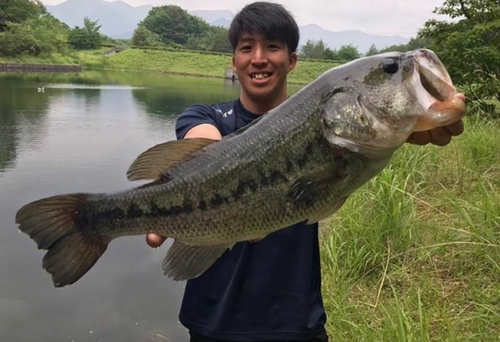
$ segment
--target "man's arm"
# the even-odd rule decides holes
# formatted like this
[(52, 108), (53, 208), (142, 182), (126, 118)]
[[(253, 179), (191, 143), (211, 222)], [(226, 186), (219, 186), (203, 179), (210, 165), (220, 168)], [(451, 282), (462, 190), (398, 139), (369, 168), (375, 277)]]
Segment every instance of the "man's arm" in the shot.
[[(201, 124), (196, 126), (191, 129), (185, 134), (184, 139), (200, 138), (206, 138), (215, 140), (219, 140), (222, 138), (221, 134), (218, 129), (214, 126), (210, 124)], [(161, 246), (166, 239), (166, 238), (160, 235), (152, 233), (148, 233), (146, 237), (146, 241), (149, 246), (155, 248)]]
[(208, 124), (201, 124), (197, 126), (196, 126), (191, 129), (185, 134), (184, 139), (193, 138), (206, 138), (215, 140), (219, 140), (222, 139), (221, 133), (219, 131), (214, 125)]

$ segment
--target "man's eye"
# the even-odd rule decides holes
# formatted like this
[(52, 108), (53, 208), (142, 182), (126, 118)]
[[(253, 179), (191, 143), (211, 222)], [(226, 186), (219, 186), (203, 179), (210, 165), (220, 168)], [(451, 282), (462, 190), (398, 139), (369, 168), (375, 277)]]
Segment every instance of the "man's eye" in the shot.
[(251, 50), (251, 46), (249, 45), (243, 45), (245, 46), (241, 46), (240, 49), (242, 51), (247, 51)]
[(281, 48), (277, 45), (275, 44), (271, 44), (267, 46), (269, 47), (268, 48), (271, 50), (277, 50)]

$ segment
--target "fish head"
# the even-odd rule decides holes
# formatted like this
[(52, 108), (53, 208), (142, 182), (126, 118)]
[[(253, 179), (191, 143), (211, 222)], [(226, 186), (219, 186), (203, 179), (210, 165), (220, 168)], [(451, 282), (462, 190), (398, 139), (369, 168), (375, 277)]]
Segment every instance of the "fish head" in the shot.
[(457, 91), (445, 67), (433, 51), (423, 49), (405, 53), (393, 52), (362, 58), (342, 66), (339, 70), (332, 69), (332, 75), (325, 74), (327, 81), (329, 76), (334, 86), (329, 87), (321, 108), (325, 136), (331, 143), (345, 147), (370, 157), (391, 154), (408, 139), (413, 132), (424, 131), (458, 122), (465, 115), (466, 107), (463, 98), (457, 96)]

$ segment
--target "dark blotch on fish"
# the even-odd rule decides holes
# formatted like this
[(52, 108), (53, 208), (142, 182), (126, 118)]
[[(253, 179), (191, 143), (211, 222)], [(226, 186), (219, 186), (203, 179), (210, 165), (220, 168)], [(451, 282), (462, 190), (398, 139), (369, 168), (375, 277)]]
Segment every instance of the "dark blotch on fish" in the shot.
[(144, 214), (144, 213), (136, 204), (132, 202), (129, 206), (127, 212), (127, 216), (133, 218), (138, 218), (143, 216)]
[(217, 192), (211, 200), (210, 199), (210, 204), (212, 208), (216, 208), (221, 206), (221, 205), (229, 203), (229, 202), (228, 198), (224, 197), (223, 197), (218, 193)]
[(236, 190), (233, 192), (232, 197), (236, 200), (240, 199), (243, 196), (247, 189), (251, 190), (252, 191), (256, 191), (258, 188), (257, 182), (254, 180), (251, 179), (247, 180), (239, 180), (238, 183)]
[(206, 202), (204, 200), (200, 200), (200, 201), (198, 205), (198, 209), (202, 211), (208, 210), (206, 209), (208, 208)]

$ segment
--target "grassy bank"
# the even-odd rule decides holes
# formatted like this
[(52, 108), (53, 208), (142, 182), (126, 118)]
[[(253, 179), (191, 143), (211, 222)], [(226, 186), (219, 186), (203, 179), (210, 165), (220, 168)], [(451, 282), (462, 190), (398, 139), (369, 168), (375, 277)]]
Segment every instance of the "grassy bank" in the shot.
[(337, 214), (322, 226), (322, 259), (324, 270), (324, 298), (329, 318), (327, 327), (333, 341), (497, 341), (500, 335), (500, 162), (500, 124), (475, 118), (466, 120), (466, 132), (444, 148), (431, 146), (421, 147), (408, 145), (399, 150), (390, 165), (381, 175), (354, 194)]
[[(104, 69), (138, 71), (146, 71), (174, 73), (200, 76), (223, 77), (227, 68), (231, 68), (231, 56), (222, 54), (207, 54), (195, 52), (129, 49), (105, 58), (105, 52), (110, 49), (105, 48), (100, 50), (71, 52), (66, 55), (55, 54), (48, 56), (35, 57), (31, 56), (21, 56), (14, 58), (0, 57), (0, 62), (17, 63), (79, 64), (88, 69)], [(339, 63), (302, 60), (290, 75), (289, 81), (293, 83), (305, 84), (311, 81), (324, 71), (338, 65)]]

